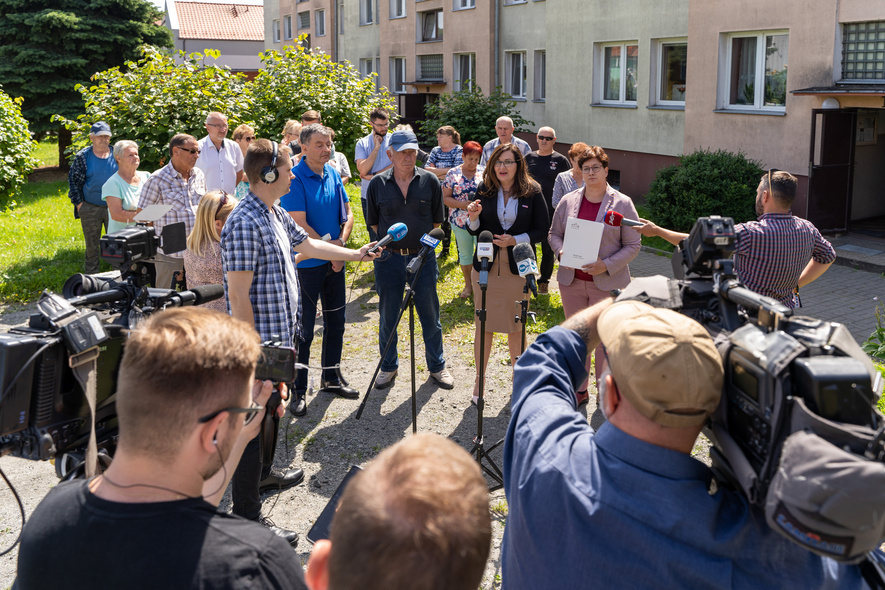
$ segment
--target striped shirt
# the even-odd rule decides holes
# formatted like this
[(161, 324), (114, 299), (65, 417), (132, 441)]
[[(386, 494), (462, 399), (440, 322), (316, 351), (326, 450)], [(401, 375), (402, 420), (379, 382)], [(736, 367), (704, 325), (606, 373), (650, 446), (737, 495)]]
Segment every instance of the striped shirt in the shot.
[[(180, 222), (185, 222), (185, 235), (190, 235), (195, 224), (195, 216), (198, 203), (206, 191), (203, 172), (198, 168), (194, 167), (186, 181), (170, 162), (151, 176), (142, 187), (137, 208), (142, 209), (154, 204), (161, 204), (172, 205), (172, 209), (161, 218), (153, 222), (155, 230), (159, 236), (164, 226)], [(173, 253), (162, 253), (174, 258), (183, 258), (184, 252), (180, 251)]]
[(794, 291), (797, 286), (800, 275), (811, 259), (822, 264), (832, 263), (837, 256), (830, 242), (824, 239), (812, 223), (789, 214), (777, 213), (765, 213), (756, 220), (740, 224), (735, 227), (736, 235), (735, 267), (742, 283), (749, 289), (762, 295), (774, 298), (790, 308), (799, 306), (799, 301)]
[(450, 169), (463, 164), (463, 148), (459, 145), (455, 145), (450, 151), (446, 152), (442, 150), (439, 146), (433, 148), (426, 163), (431, 165), (436, 168), (441, 169)]
[[(253, 272), (252, 284), (249, 290), (249, 298), (252, 306), (255, 328), (264, 342), (278, 336), (284, 346), (293, 346), (300, 327), (300, 306), (291, 297), (297, 297), (298, 286), (291, 290), (287, 284), (284, 257), (288, 256), (291, 263), (294, 258), (293, 248), (302, 243), (309, 235), (293, 221), (290, 215), (277, 205), (270, 209), (250, 192), (236, 207), (227, 219), (221, 234), (222, 261), (225, 293), (230, 311), (227, 273), (243, 271)], [(286, 252), (282, 251), (275, 233), (273, 217), (284, 228), (292, 247)], [(297, 313), (291, 314), (290, 309), (298, 309)]]
[(565, 195), (584, 186), (583, 179), (579, 185), (574, 179), (570, 170), (569, 171), (561, 172), (557, 177), (555, 181), (552, 196), (552, 204), (554, 210)]

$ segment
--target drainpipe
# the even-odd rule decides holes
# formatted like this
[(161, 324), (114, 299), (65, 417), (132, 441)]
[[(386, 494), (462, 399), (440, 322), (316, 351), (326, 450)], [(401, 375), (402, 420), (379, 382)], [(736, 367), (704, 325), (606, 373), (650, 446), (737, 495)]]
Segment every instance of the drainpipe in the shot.
[(500, 0), (494, 0), (495, 5), (494, 18), (494, 56), (495, 62), (494, 67), (495, 83), (495, 87), (500, 86), (500, 55), (499, 40), (500, 18)]

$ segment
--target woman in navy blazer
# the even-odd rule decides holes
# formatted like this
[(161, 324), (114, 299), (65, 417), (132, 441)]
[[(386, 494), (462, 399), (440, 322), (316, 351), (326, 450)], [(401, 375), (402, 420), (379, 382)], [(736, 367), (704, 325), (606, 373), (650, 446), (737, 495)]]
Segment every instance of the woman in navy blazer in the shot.
[[(528, 174), (525, 160), (518, 148), (509, 143), (500, 145), (493, 152), (484, 171), (483, 180), (477, 189), (478, 199), (468, 205), (468, 230), (475, 235), (487, 230), (493, 234), (494, 260), (489, 275), (486, 302), (485, 350), (479, 351), (480, 325), (476, 325), (475, 343), (476, 367), (485, 366), (489, 356), (494, 332), (507, 333), (511, 365), (521, 353), (521, 326), (514, 320), (518, 313), (517, 302), (524, 299), (525, 279), (520, 277), (512, 254), (513, 248), (517, 243), (529, 243), (533, 246), (545, 238), (549, 224), (549, 212), (540, 187)], [(472, 273), (475, 307), (481, 305), (478, 282), (480, 263), (474, 254), (474, 269)], [(474, 389), (474, 404), (478, 395), (478, 375)]]

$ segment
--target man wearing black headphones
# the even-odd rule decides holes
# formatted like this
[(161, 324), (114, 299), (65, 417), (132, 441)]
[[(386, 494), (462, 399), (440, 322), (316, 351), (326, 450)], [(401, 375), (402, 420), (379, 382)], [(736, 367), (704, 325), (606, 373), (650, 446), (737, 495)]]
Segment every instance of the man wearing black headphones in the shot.
[[(367, 252), (371, 243), (356, 251), (311, 238), (276, 202), (289, 192), (292, 166), (288, 148), (279, 149), (276, 143), (265, 139), (253, 141), (245, 156), (244, 167), (247, 177), (256, 180), (250, 183), (250, 191), (229, 216), (221, 235), (222, 259), (226, 294), (231, 315), (253, 325), (263, 341), (275, 340), (287, 347), (295, 347), (301, 327), (299, 291), (294, 262), (295, 253), (301, 253), (307, 258), (344, 261), (371, 261), (380, 254)], [(298, 540), (297, 533), (277, 527), (267, 518), (261, 516), (260, 494), (265, 491), (280, 490), (303, 482), (304, 474), (301, 469), (278, 470), (269, 465), (262, 465), (257, 435), (246, 447), (233, 479), (233, 512), (248, 519), (261, 521), (294, 546)]]

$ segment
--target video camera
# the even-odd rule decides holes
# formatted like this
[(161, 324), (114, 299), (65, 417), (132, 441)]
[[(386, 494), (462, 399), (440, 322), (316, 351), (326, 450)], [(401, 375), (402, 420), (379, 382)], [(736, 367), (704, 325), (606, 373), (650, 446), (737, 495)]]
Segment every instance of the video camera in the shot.
[(721, 354), (725, 371), (722, 401), (704, 431), (713, 444), (711, 454), (713, 471), (719, 485), (741, 491), (751, 503), (763, 509), (770, 527), (809, 550), (842, 561), (860, 561), (885, 538), (885, 443), (885, 420), (875, 407), (882, 390), (882, 378), (843, 324), (793, 315), (793, 310), (775, 300), (750, 291), (739, 284), (732, 259), (736, 238), (733, 219), (713, 216), (699, 219), (672, 257), (675, 280), (657, 277), (635, 279), (617, 299), (635, 299), (683, 313), (707, 327)]
[(76, 373), (78, 365), (95, 360), (96, 398), (94, 423), (98, 447), (113, 455), (118, 427), (115, 407), (117, 374), (123, 352), (127, 330), (136, 328), (143, 318), (167, 308), (205, 303), (224, 296), (220, 285), (209, 285), (182, 292), (147, 287), (150, 273), (146, 265), (155, 257), (160, 246), (170, 253), (183, 249), (184, 223), (164, 227), (162, 239), (157, 236), (153, 228), (139, 225), (102, 237), (101, 258), (121, 270), (121, 281), (85, 275), (75, 275), (65, 284), (63, 297), (45, 290), (37, 303), (38, 312), (31, 315), (27, 327), (15, 328), (0, 337), (0, 456), (8, 454), (32, 460), (57, 459), (55, 466), (58, 477), (65, 477), (82, 462), (92, 426), (91, 412)]

